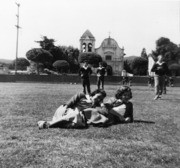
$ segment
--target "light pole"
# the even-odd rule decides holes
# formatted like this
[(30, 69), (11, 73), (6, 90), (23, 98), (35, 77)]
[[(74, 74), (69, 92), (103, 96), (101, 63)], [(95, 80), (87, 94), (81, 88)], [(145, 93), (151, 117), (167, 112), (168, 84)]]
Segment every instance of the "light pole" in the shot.
[(17, 16), (16, 14), (17, 18), (17, 25), (15, 25), (17, 29), (17, 33), (16, 46), (16, 53), (15, 66), (15, 76), (17, 73), (17, 65), (18, 51), (18, 42), (19, 30), (20, 26), (19, 28), (19, 10), (20, 4), (16, 3), (17, 7), (18, 7), (17, 12)]

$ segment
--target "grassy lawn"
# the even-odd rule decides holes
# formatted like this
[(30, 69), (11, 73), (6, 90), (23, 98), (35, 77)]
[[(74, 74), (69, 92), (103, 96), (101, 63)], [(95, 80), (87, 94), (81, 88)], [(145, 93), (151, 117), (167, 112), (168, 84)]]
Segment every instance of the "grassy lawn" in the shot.
[[(133, 97), (132, 101), (134, 105), (134, 116), (135, 122), (130, 124), (124, 124), (114, 125), (107, 128), (103, 128), (91, 127), (87, 129), (80, 130), (70, 129), (58, 129), (38, 130), (37, 123), (38, 120), (50, 120), (58, 106), (65, 103), (72, 95), (82, 90), (81, 85), (60, 84), (38, 83), (0, 83), (0, 168), (18, 168), (22, 167), (29, 168), (57, 168), (64, 167), (89, 168), (91, 167), (96, 168), (100, 167), (105, 168), (131, 168), (135, 167), (175, 168), (179, 167), (180, 163), (180, 88), (168, 88), (167, 95), (164, 95), (162, 99), (157, 101), (153, 101), (154, 93), (152, 88), (136, 86), (132, 86)], [(106, 99), (114, 95), (115, 91), (119, 85), (109, 85), (104, 87), (108, 95)], [(92, 84), (92, 90), (97, 87)]]

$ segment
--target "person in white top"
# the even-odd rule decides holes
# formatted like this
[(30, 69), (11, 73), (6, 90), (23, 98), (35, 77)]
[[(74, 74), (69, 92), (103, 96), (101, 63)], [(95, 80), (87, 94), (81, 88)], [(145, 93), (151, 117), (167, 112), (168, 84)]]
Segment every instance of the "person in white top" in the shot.
[(154, 72), (155, 73), (154, 78), (154, 79), (155, 95), (154, 100), (160, 99), (162, 94), (165, 83), (165, 75), (166, 77), (169, 73), (168, 67), (166, 63), (163, 61), (163, 57), (162, 55), (158, 55), (158, 61), (155, 63), (154, 64), (151, 70), (151, 72)]

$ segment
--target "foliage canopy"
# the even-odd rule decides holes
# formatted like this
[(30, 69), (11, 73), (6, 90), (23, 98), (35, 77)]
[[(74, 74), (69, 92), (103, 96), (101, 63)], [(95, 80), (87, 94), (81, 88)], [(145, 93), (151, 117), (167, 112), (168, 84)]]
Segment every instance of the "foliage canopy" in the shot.
[(128, 56), (130, 57), (125, 57), (124, 60), (124, 69), (129, 73), (131, 73), (135, 75), (147, 75), (148, 65), (148, 60), (144, 58), (136, 56)]
[(69, 68), (69, 63), (65, 60), (58, 60), (53, 63), (53, 67), (59, 72), (67, 72)]
[(89, 53), (88, 52), (86, 53), (80, 53), (78, 60), (80, 64), (81, 63), (82, 63), (86, 61), (94, 67), (98, 67), (99, 66), (99, 62), (102, 62), (102, 60), (101, 56), (93, 52)]

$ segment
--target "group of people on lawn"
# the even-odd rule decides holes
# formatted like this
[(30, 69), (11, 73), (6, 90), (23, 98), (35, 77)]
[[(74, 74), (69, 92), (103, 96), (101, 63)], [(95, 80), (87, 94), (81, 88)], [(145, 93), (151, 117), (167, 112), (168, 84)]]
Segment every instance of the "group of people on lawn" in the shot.
[(106, 92), (102, 89), (97, 89), (90, 94), (80, 93), (76, 94), (65, 104), (60, 106), (56, 111), (51, 121), (39, 121), (38, 123), (39, 129), (52, 128), (58, 127), (61, 128), (86, 128), (90, 125), (97, 126), (106, 126), (121, 122), (122, 123), (126, 123), (133, 122), (133, 106), (131, 102), (129, 101), (132, 97), (132, 93), (130, 87), (126, 86), (121, 86), (116, 92), (114, 97), (110, 98), (107, 102), (103, 102), (103, 101), (106, 96)]
[[(110, 98), (107, 102), (103, 102), (104, 98), (106, 97), (106, 93), (104, 89), (104, 81), (105, 69), (101, 62), (97, 70), (97, 87), (99, 88), (92, 92), (91, 93), (89, 76), (92, 72), (91, 68), (89, 67), (87, 62), (85, 62), (84, 66), (80, 68), (79, 75), (81, 76), (83, 89), (83, 93), (79, 93), (75, 95), (65, 104), (60, 106), (56, 111), (51, 121), (39, 121), (38, 123), (39, 129), (48, 128), (58, 127), (63, 128), (85, 128), (89, 125), (100, 126), (105, 126), (117, 123), (126, 123), (133, 122), (133, 104), (129, 101), (132, 97), (131, 87), (127, 86), (121, 86), (115, 93), (114, 97)], [(153, 66), (151, 71), (155, 73), (154, 79), (155, 87), (155, 96), (154, 100), (160, 99), (161, 97), (165, 80), (164, 76), (168, 74), (168, 69), (167, 65), (163, 60), (161, 55), (159, 55), (158, 60)]]

